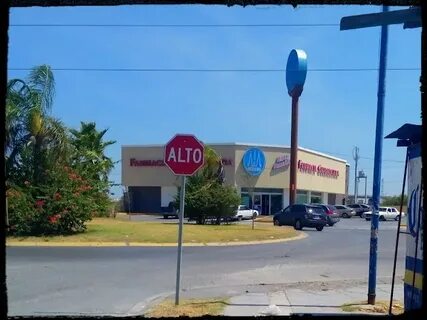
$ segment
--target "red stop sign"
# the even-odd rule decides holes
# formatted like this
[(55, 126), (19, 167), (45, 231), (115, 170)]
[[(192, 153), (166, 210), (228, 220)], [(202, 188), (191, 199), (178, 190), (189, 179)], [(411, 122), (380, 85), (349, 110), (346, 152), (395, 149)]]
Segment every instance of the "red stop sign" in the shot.
[(195, 136), (180, 134), (173, 137), (165, 146), (164, 161), (165, 163), (175, 175), (185, 175), (191, 176), (204, 165), (204, 146)]

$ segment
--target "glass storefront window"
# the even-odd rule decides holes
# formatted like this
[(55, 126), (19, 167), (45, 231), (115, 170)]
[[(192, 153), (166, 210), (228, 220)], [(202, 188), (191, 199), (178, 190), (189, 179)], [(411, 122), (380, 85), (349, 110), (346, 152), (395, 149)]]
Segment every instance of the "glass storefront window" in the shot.
[(311, 203), (321, 203), (322, 201), (322, 194), (319, 192), (311, 192)]
[(249, 207), (251, 206), (251, 199), (249, 194), (241, 194), (241, 205), (245, 205)]
[(298, 191), (297, 189), (296, 198), (296, 202), (297, 204), (301, 204), (308, 203), (308, 195), (307, 191)]
[(271, 195), (271, 214), (275, 214), (276, 213), (282, 209), (282, 195)]

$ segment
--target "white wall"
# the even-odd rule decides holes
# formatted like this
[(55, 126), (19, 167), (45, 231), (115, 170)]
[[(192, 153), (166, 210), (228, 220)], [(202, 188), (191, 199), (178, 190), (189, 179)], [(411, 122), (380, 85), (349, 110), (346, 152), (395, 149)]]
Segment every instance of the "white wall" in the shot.
[(167, 187), (161, 187), (161, 206), (163, 207), (167, 207), (171, 201), (174, 201), (174, 197), (177, 193), (177, 187), (173, 186), (169, 186)]
[(328, 202), (328, 193), (324, 192), (322, 194), (322, 202), (323, 204), (327, 204)]
[(283, 189), (283, 200), (282, 198), (283, 204), (283, 208), (286, 208), (289, 204), (289, 189)]

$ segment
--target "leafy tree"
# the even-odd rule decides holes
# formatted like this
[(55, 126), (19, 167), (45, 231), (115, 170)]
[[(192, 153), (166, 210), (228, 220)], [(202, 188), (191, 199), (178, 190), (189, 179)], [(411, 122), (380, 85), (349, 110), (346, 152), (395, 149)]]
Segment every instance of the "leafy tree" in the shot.
[(109, 189), (108, 174), (115, 164), (104, 153), (106, 147), (114, 143), (114, 141), (102, 141), (107, 130), (97, 132), (95, 123), (83, 123), (80, 131), (70, 131), (60, 120), (50, 116), (55, 90), (55, 84), (53, 74), (49, 66), (43, 65), (32, 69), (26, 80), (16, 79), (10, 80), (7, 87), (5, 143), (4, 148), (7, 193), (9, 213), (9, 224), (13, 233), (25, 235), (62, 234), (84, 231), (86, 222), (94, 216), (108, 214), (111, 204), (108, 194)]
[[(235, 189), (231, 186), (224, 185), (223, 167), (221, 159), (212, 148), (205, 147), (205, 164), (203, 168), (193, 176), (187, 178), (185, 202), (185, 216), (196, 221), (200, 224), (205, 224), (207, 219), (214, 219), (218, 225), (222, 218), (234, 216), (237, 208), (240, 203), (240, 197)], [(175, 199), (176, 207), (179, 208), (180, 198), (179, 189)]]

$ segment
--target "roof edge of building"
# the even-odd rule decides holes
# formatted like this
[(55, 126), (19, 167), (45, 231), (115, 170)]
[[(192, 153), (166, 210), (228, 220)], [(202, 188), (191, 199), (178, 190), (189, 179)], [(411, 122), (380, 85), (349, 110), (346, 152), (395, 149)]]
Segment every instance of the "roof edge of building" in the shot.
[[(285, 148), (290, 149), (290, 146), (284, 145), (274, 145), (262, 144), (250, 143), (230, 142), (226, 142), (224, 143), (205, 143), (206, 145), (211, 146), (245, 146), (258, 147), (281, 148)], [(298, 147), (299, 150), (307, 152), (327, 158), (338, 161), (343, 162), (349, 165), (349, 164), (347, 160), (336, 157), (314, 150), (306, 148), (300, 147)], [(147, 144), (145, 145), (123, 145), (121, 146), (122, 148), (127, 147), (164, 147), (164, 144)]]

